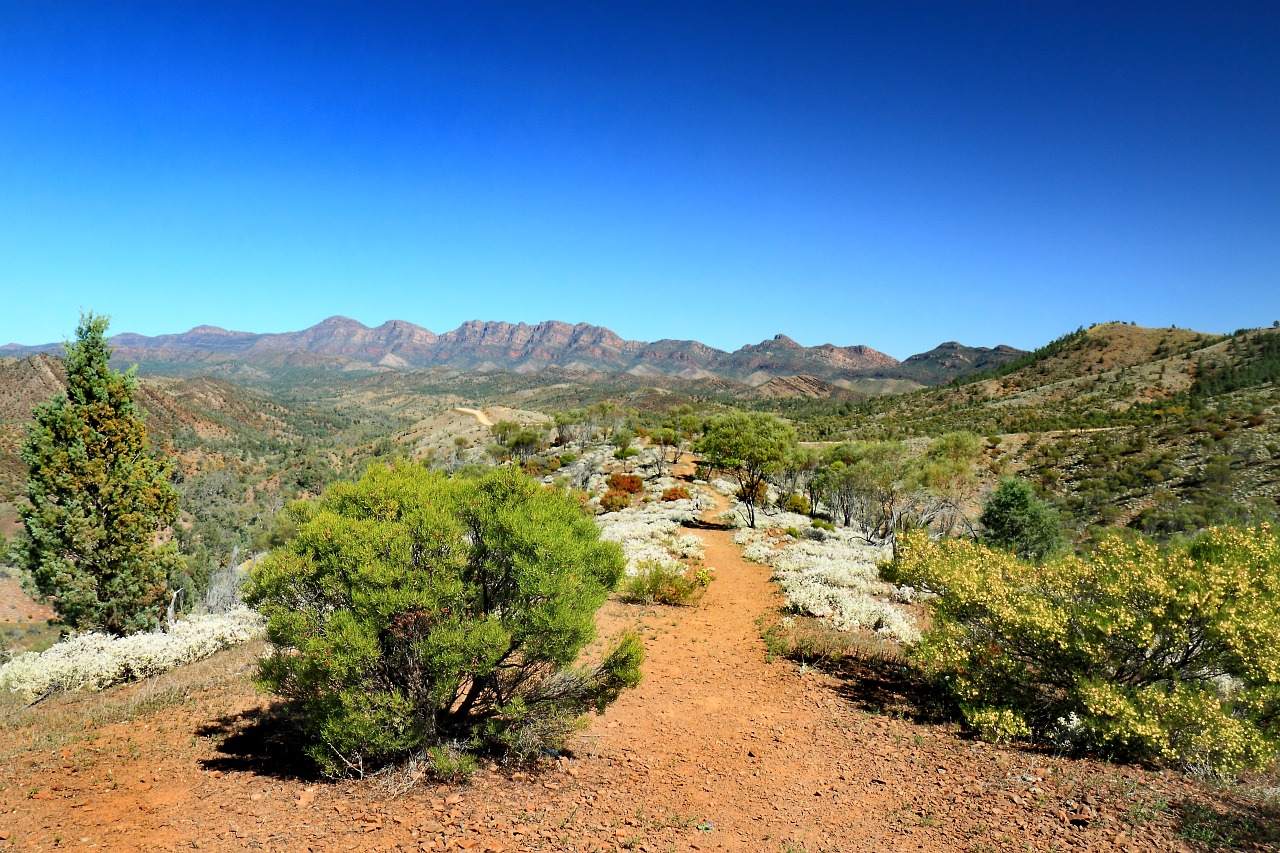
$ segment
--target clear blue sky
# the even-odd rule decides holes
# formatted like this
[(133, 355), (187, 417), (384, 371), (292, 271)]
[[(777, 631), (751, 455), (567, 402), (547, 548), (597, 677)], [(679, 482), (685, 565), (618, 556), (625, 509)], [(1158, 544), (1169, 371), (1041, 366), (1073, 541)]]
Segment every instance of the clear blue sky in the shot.
[(171, 333), (205, 323), (249, 331), (288, 331), (340, 313), (373, 325), (396, 317), (443, 332), (468, 319), (589, 321), (635, 339), (694, 338), (729, 350), (783, 331), (803, 343), (866, 344), (901, 358), (948, 340), (1033, 347), (1081, 324), (1116, 319), (1224, 332), (1280, 318), (1280, 2), (1257, 2), (772, 2), (302, 2), (4, 2), (0, 19), (0, 342), (43, 343), (71, 335), (80, 308), (113, 315), (112, 332)]

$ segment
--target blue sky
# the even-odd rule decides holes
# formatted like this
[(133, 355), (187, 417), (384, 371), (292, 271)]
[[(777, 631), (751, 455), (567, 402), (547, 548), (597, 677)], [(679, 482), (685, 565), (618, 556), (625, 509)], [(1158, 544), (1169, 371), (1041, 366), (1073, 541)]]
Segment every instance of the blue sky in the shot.
[(288, 331), (340, 313), (373, 325), (395, 317), (444, 332), (469, 319), (592, 321), (633, 339), (694, 338), (728, 350), (783, 332), (803, 343), (866, 344), (901, 358), (948, 340), (1033, 347), (1080, 325), (1116, 319), (1221, 332), (1280, 320), (1280, 8), (1275, 2), (662, 2), (196, 3), (4, 2), (0, 19), (0, 342), (43, 343), (71, 335), (80, 309), (113, 315), (112, 332), (169, 333), (205, 323), (249, 331)]

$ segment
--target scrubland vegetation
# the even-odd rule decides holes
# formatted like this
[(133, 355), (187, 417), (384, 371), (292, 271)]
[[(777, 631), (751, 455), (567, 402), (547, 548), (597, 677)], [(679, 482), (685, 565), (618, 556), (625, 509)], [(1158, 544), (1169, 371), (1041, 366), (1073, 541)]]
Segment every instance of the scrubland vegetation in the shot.
[(935, 591), (933, 629), (910, 653), (924, 673), (949, 694), (967, 723), (984, 736), (1002, 740), (1028, 736), (1066, 751), (1097, 753), (1116, 758), (1172, 761), (1185, 768), (1226, 775), (1248, 768), (1264, 769), (1275, 759), (1280, 736), (1280, 541), (1268, 524), (1250, 530), (1212, 529), (1170, 547), (1112, 537), (1085, 556), (1064, 556), (1033, 565), (1001, 550), (961, 540), (931, 540), (917, 532), (908, 536), (889, 572), (896, 580)]
[[(265, 617), (270, 648), (258, 675), (263, 688), (289, 701), (317, 765), (336, 776), (413, 758), (443, 778), (468, 773), (481, 755), (531, 762), (568, 743), (585, 712), (602, 709), (639, 680), (641, 642), (630, 634), (580, 660), (594, 636), (596, 611), (612, 593), (640, 608), (695, 606), (718, 575), (693, 527), (721, 493), (729, 505), (720, 518), (747, 560), (768, 566), (786, 604), (761, 622), (769, 652), (835, 668), (852, 658), (904, 673), (940, 712), (980, 738), (1064, 754), (1157, 764), (1220, 780), (1273, 771), (1280, 742), (1280, 413), (1280, 331), (1262, 328), (1224, 336), (1106, 324), (1073, 332), (997, 370), (895, 398), (735, 402), (725, 396), (582, 385), (537, 391), (520, 378), (483, 379), (493, 396), (461, 396), (462, 379), (437, 403), (360, 409), (336, 391), (307, 433), (296, 410), (273, 433), (226, 427), (212, 439), (184, 433), (174, 444), (177, 517), (153, 511), (151, 525), (173, 534), (163, 579), (120, 620), (87, 621), (65, 609), (65, 625), (131, 636), (84, 633), (39, 656), (18, 654), (0, 672), (0, 685), (34, 700), (55, 690), (98, 689), (192, 660), (263, 630), (250, 612), (235, 609), (242, 594)], [(457, 404), (518, 403), (544, 401), (541, 413), (513, 408), (474, 432), (430, 434), (432, 419)], [(685, 453), (699, 461), (695, 477), (671, 475)], [(38, 589), (56, 596), (46, 568)], [(18, 538), (30, 556), (39, 537)]]

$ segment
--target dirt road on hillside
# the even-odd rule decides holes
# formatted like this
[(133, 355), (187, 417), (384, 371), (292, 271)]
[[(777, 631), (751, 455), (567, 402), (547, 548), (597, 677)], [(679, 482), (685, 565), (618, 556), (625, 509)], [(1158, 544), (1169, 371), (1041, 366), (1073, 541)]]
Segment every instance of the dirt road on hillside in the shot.
[(472, 416), (483, 426), (490, 427), (494, 426), (494, 423), (483, 411), (469, 408), (457, 407), (455, 411)]

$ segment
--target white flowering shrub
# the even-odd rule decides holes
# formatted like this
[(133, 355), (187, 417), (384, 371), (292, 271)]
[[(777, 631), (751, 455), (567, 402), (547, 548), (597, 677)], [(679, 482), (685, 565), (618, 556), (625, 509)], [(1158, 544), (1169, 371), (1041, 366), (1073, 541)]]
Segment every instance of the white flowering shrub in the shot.
[(702, 557), (702, 543), (696, 536), (681, 533), (683, 521), (695, 517), (698, 513), (693, 500), (657, 501), (596, 517), (603, 540), (619, 542), (626, 558), (628, 574), (635, 574), (641, 564), (654, 563), (672, 568), (682, 568), (679, 557)]
[(0, 668), (0, 688), (18, 693), (28, 700), (53, 692), (67, 690), (100, 690), (118, 683), (149, 677), (210, 656), (226, 648), (264, 635), (264, 622), (256, 612), (242, 607), (224, 614), (193, 616), (176, 622), (169, 631), (137, 634), (124, 637), (115, 637), (98, 633), (83, 634), (63, 641), (40, 653), (22, 653)]
[(723, 478), (715, 478), (710, 481), (710, 487), (720, 494), (733, 498), (738, 490), (738, 484), (730, 480)]
[(603, 491), (607, 477), (606, 469), (612, 465), (613, 447), (605, 445), (576, 445), (569, 445), (561, 450), (571, 449), (578, 457), (575, 461), (546, 476), (543, 481), (550, 483), (563, 478), (571, 487), (595, 494)]
[(743, 559), (751, 562), (769, 565), (774, 555), (774, 548), (764, 541), (755, 541), (745, 547), (742, 553)]
[(884, 549), (868, 545), (851, 531), (840, 529), (821, 540), (769, 537), (765, 531), (771, 527), (795, 527), (802, 530), (810, 528), (808, 517), (787, 513), (778, 513), (773, 516), (758, 515), (758, 530), (738, 530), (733, 541), (744, 546), (743, 559), (770, 566), (793, 612), (825, 619), (839, 630), (870, 629), (904, 643), (914, 643), (921, 637), (911, 615), (897, 605), (915, 601), (921, 594), (912, 587), (897, 587), (880, 579), (876, 564), (887, 556)]
[(705, 557), (705, 545), (698, 536), (687, 533), (672, 537), (664, 542), (669, 552), (680, 558), (700, 560)]
[(777, 510), (757, 509), (757, 529), (763, 531), (774, 529), (796, 528), (802, 530), (811, 529), (812, 519), (806, 515)]
[(887, 635), (903, 643), (912, 643), (920, 640), (920, 634), (909, 614), (891, 603), (855, 589), (827, 585), (811, 577), (798, 573), (786, 573), (778, 578), (791, 608), (796, 612), (827, 619), (839, 630), (867, 629)]

